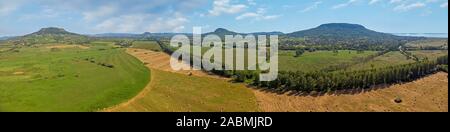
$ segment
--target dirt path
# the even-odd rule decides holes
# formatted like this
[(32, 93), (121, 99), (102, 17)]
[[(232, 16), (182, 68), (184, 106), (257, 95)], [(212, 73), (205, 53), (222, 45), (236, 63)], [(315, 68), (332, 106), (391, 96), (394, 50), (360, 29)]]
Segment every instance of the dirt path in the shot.
[[(331, 95), (327, 95), (315, 97), (311, 96), (291, 96), (288, 94), (278, 94), (255, 89), (255, 94), (258, 100), (259, 106), (263, 111), (278, 112), (331, 112), (329, 111), (338, 112), (371, 112), (369, 111), (384, 112), (392, 111), (401, 112), (448, 112), (448, 74), (441, 72), (410, 83), (398, 85), (394, 85), (387, 88), (367, 92), (351, 94)], [(403, 101), (402, 103), (398, 104), (393, 101), (399, 96)]]

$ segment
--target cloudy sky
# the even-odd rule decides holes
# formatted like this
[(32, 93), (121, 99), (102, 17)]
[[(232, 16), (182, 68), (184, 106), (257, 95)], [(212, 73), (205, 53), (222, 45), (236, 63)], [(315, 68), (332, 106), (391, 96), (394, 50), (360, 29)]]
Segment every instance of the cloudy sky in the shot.
[(276, 31), (291, 32), (315, 27), (321, 24), (334, 22), (357, 23), (378, 31), (394, 33), (448, 33), (448, 0), (0, 0), (0, 36), (21, 35), (36, 31), (43, 27), (61, 27), (73, 32), (87, 34), (104, 33), (108, 32), (125, 33), (160, 32), (192, 32), (192, 26), (202, 26), (204, 33), (221, 27), (240, 32)]

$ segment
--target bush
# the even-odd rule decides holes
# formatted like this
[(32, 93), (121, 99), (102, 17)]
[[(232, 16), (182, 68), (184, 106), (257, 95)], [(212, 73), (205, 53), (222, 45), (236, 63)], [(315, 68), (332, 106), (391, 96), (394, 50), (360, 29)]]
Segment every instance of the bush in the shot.
[(402, 103), (404, 101), (399, 97), (398, 97), (393, 101), (396, 103)]

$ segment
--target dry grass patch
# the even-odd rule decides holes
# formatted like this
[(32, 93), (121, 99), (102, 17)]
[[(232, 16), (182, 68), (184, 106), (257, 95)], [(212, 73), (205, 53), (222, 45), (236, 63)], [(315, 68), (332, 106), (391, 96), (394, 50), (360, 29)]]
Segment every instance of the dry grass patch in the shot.
[(56, 48), (58, 49), (73, 48), (88, 49), (91, 48), (86, 46), (80, 45), (51, 45), (53, 46), (49, 46), (45, 47), (48, 49), (52, 49)]
[[(395, 85), (386, 88), (365, 92), (350, 94), (314, 96), (292, 96), (288, 94), (279, 94), (257, 90), (253, 90), (256, 96), (260, 107), (263, 111), (280, 112), (280, 111), (299, 112), (372, 112), (370, 111), (379, 112), (388, 112), (392, 111), (399, 112), (448, 112), (448, 74), (441, 72), (410, 83)], [(401, 103), (396, 103), (395, 99), (401, 99)]]

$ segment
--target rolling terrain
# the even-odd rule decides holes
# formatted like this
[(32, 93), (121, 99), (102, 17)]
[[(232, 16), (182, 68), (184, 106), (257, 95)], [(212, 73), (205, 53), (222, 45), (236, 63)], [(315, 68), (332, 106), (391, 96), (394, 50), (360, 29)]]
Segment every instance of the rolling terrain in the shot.
[[(37, 32), (3, 41), (0, 45), (0, 111), (93, 111), (116, 112), (185, 112), (211, 112), (215, 111), (228, 112), (281, 112), (285, 111), (296, 112), (307, 112), (354, 111), (358, 112), (373, 111), (425, 111), (448, 112), (448, 74), (435, 70), (449, 66), (440, 63), (438, 68), (427, 66), (431, 70), (412, 73), (415, 64), (432, 62), (448, 54), (446, 39), (425, 39), (413, 37), (401, 37), (369, 30), (360, 25), (350, 24), (325, 24), (313, 29), (286, 34), (279, 32), (259, 32), (250, 34), (267, 35), (275, 34), (281, 36), (279, 59), (280, 70), (284, 73), (289, 72), (283, 79), (291, 79), (289, 83), (283, 80), (284, 85), (272, 82), (266, 83), (274, 88), (264, 87), (262, 83), (255, 86), (253, 73), (244, 71), (227, 71), (230, 75), (226, 76), (211, 72), (206, 72), (199, 70), (175, 71), (170, 68), (170, 56), (167, 52), (177, 48), (166, 46), (168, 39), (176, 33), (104, 34), (91, 36), (72, 33), (60, 28), (44, 28)], [(322, 91), (293, 89), (301, 85), (286, 89), (288, 84), (302, 83), (306, 80), (314, 84), (300, 87), (316, 87), (327, 82), (329, 87), (343, 84), (332, 84), (319, 77), (327, 72), (336, 74), (341, 73), (362, 75), (349, 80), (365, 80), (360, 84), (355, 83), (349, 87), (341, 86), (339, 90), (320, 87)], [(392, 73), (399, 73), (375, 84), (377, 71), (393, 67), (407, 67), (403, 69), (394, 69)], [(213, 32), (204, 34), (217, 34), (221, 37), (226, 34), (239, 34), (244, 35), (248, 33), (238, 33), (221, 28)], [(293, 72), (308, 74), (307, 78), (287, 78), (297, 75)], [(386, 79), (401, 78), (406, 81), (395, 80), (387, 87)], [(336, 80), (343, 76), (332, 75), (331, 79)], [(209, 49), (209, 47), (202, 47), (202, 55)], [(402, 103), (396, 103), (394, 99), (401, 99)], [(245, 52), (244, 56), (237, 56), (246, 58), (249, 52)], [(413, 75), (421, 78), (409, 79)], [(358, 84), (369, 87), (358, 88)], [(299, 51), (303, 51), (301, 55), (297, 55)]]
[[(278, 112), (448, 112), (448, 74), (441, 72), (410, 83), (399, 84), (391, 86), (382, 86), (363, 91), (362, 90), (346, 91), (342, 91), (320, 95), (312, 95), (297, 93), (279, 93), (263, 90), (255, 90), (255, 94), (258, 100), (259, 106), (263, 111)], [(396, 98), (402, 99), (402, 103), (395, 103)]]
[(15, 52), (0, 53), (0, 94), (0, 111), (95, 111), (102, 108), (111, 106), (125, 101), (136, 95), (149, 81), (150, 71), (138, 60), (124, 52), (124, 49), (115, 49), (93, 45), (88, 47), (72, 45), (46, 45), (35, 47), (24, 47), (19, 49)]
[(173, 112), (180, 112), (184, 111), (197, 112), (220, 111), (225, 112), (259, 111), (256, 101), (256, 99), (251, 90), (247, 88), (242, 84), (238, 84), (230, 83), (228, 79), (223, 78), (205, 73), (201, 71), (173, 71), (170, 67), (169, 60), (170, 56), (162, 52), (156, 52), (148, 50), (136, 49), (129, 49), (128, 53), (140, 59), (142, 62), (147, 63), (147, 67), (152, 70), (152, 80), (140, 94), (131, 100), (127, 102), (114, 107), (103, 110), (103, 111), (118, 112), (135, 112), (139, 111), (158, 112), (170, 111)]

